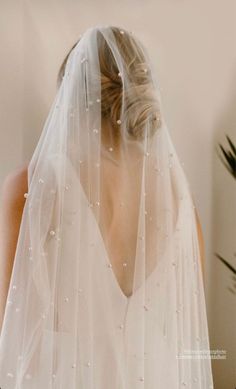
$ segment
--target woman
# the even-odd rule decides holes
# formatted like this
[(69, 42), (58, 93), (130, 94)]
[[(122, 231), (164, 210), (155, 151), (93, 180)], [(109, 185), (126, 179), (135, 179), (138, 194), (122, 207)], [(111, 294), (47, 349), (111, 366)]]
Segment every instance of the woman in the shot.
[(159, 92), (145, 48), (131, 32), (115, 27), (96, 27), (88, 30), (70, 51), (61, 68), (59, 76), (59, 89), (38, 144), (29, 165), (6, 180), (4, 192), (1, 247), (2, 253), (1, 266), (2, 270), (1, 309), (3, 323), (0, 341), (0, 388), (66, 388), (127, 389), (143, 387), (147, 389), (162, 388), (212, 388), (211, 366), (209, 360), (201, 358), (202, 351), (209, 349), (201, 264), (204, 256), (201, 229), (185, 176), (169, 136), (162, 112)]

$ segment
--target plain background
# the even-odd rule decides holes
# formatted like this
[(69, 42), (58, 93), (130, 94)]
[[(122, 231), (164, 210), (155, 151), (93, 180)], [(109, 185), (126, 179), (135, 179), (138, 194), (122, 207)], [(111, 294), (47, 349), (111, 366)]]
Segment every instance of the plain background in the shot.
[(226, 144), (224, 136), (227, 132), (236, 143), (236, 0), (98, 0), (0, 0), (0, 7), (0, 117), (1, 121), (0, 134), (0, 186), (7, 174), (30, 158), (41, 132), (56, 91), (56, 77), (58, 69), (65, 55), (81, 34), (90, 26), (114, 24), (132, 31), (139, 37), (148, 48), (157, 72), (166, 122), (189, 181), (201, 221), (205, 241), (206, 261), (206, 293), (211, 349), (227, 350), (227, 360), (213, 361), (215, 389), (234, 389), (236, 382), (236, 296), (227, 289), (233, 282), (229, 272), (215, 257), (214, 252), (220, 253), (235, 264), (236, 258), (235, 236), (236, 226), (236, 183), (219, 161), (216, 155), (216, 147), (219, 142)]

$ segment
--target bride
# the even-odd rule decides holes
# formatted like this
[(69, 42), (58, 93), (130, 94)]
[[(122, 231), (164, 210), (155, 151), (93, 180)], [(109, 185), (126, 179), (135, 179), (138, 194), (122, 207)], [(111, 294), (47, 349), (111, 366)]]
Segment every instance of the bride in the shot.
[(159, 90), (150, 59), (143, 44), (129, 31), (113, 26), (103, 27), (97, 26), (87, 30), (69, 52), (60, 69), (58, 79), (58, 90), (37, 146), (29, 163), (9, 175), (3, 184), (0, 229), (0, 320), (2, 326), (0, 341), (0, 387), (9, 389), (44, 388), (96, 389), (175, 388), (213, 388), (210, 358), (203, 358), (209, 351), (209, 344), (203, 282), (204, 243), (199, 219), (185, 175), (171, 140), (163, 115)]

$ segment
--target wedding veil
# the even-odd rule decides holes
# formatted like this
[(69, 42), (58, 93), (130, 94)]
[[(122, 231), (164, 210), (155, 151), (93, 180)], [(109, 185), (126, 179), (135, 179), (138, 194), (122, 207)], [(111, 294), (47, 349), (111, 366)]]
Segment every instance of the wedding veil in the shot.
[(130, 389), (143, 388), (147, 389), (188, 388), (208, 389), (212, 387), (211, 362), (201, 354), (209, 349), (207, 323), (195, 210), (187, 180), (171, 140), (163, 115), (160, 94), (149, 57), (141, 42), (131, 33), (125, 30), (110, 26), (89, 28), (70, 52), (63, 71), (63, 76), (40, 138), (28, 168), (28, 187), (7, 301), (0, 342), (0, 389)]

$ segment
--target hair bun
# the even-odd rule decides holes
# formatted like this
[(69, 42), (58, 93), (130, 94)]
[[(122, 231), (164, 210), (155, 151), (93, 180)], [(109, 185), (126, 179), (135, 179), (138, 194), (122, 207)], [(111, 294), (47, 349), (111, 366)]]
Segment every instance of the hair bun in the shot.
[[(101, 93), (102, 115), (109, 118), (115, 127), (119, 127), (119, 123), (122, 115), (122, 122), (125, 122), (128, 134), (136, 139), (143, 139), (145, 128), (149, 129), (152, 134), (161, 124), (159, 107), (157, 98), (154, 94), (154, 86), (150, 74), (150, 69), (147, 67), (145, 55), (142, 47), (132, 35), (125, 31), (121, 36), (119, 28), (111, 27), (114, 34), (123, 60), (124, 74), (120, 73), (115, 59), (102, 34), (99, 39), (99, 56), (101, 76)], [(125, 101), (122, 102), (123, 96), (123, 82), (125, 85)], [(125, 112), (121, 112), (123, 103), (125, 107)]]

